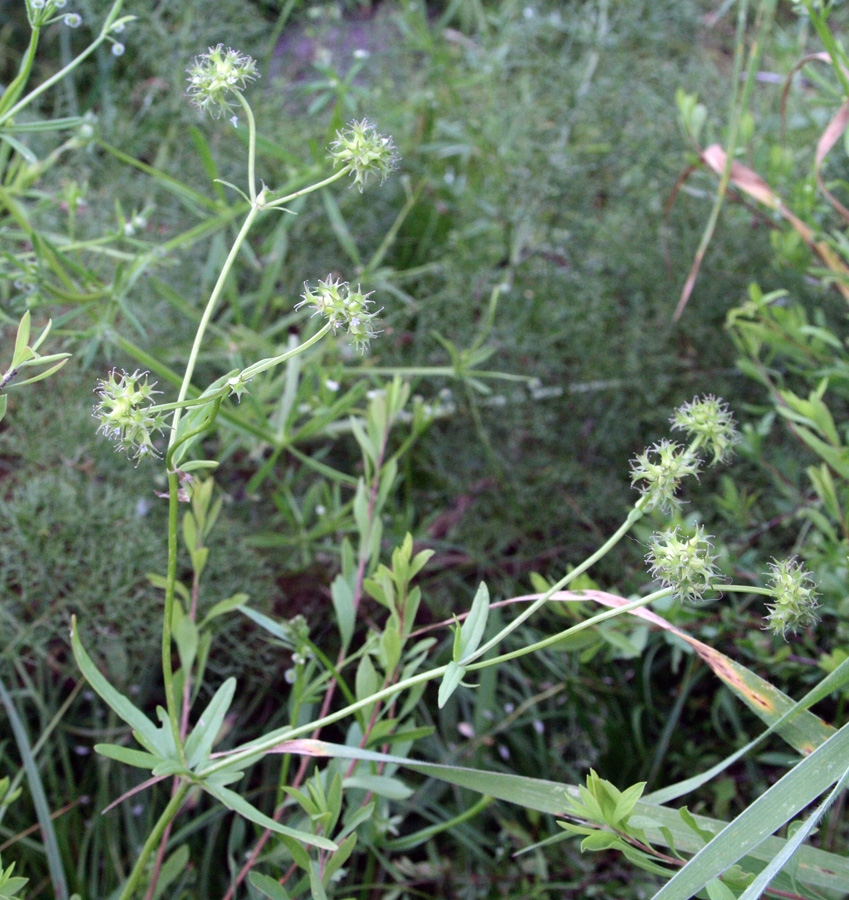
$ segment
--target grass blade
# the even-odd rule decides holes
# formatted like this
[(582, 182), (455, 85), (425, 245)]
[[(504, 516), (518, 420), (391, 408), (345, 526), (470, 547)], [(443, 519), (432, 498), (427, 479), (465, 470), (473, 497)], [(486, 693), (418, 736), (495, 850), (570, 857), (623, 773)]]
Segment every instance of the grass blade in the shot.
[(26, 773), (35, 810), (42, 833), (49, 872), (56, 900), (66, 900), (68, 896), (68, 888), (58, 842), (44, 789), (23, 722), (18, 714), (13, 700), (0, 680), (0, 702), (5, 708)]

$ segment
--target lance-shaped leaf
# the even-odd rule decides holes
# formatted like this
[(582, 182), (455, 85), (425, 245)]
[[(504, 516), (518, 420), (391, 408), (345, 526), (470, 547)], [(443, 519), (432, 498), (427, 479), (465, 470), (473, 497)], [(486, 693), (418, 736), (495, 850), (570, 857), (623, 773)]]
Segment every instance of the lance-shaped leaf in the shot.
[(218, 689), (199, 719), (185, 745), (185, 749), (188, 765), (193, 769), (202, 764), (208, 759), (216, 737), (220, 731), (225, 716), (232, 702), (236, 686), (236, 679), (231, 677), (225, 680)]
[(76, 625), (76, 617), (72, 617), (71, 630), (71, 639), (74, 656), (84, 676), (94, 690), (119, 717), (133, 729), (134, 736), (150, 753), (165, 758), (170, 757), (172, 748), (165, 745), (160, 729), (126, 697), (114, 688), (99, 671), (85, 650), (79, 637)]
[(291, 838), (302, 844), (308, 844), (322, 849), (334, 851), (338, 849), (337, 845), (327, 838), (288, 827), (265, 815), (253, 806), (239, 794), (222, 786), (207, 782), (202, 785), (204, 789), (228, 808), (261, 827)]

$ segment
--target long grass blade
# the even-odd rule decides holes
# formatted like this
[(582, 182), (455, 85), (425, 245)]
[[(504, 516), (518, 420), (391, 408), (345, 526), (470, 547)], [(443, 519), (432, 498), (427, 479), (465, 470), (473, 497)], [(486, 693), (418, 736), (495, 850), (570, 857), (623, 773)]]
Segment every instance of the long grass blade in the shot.
[(53, 824), (45, 792), (24, 724), (19, 715), (12, 699), (0, 679), (0, 700), (7, 714), (12, 730), (25, 770), (36, 814), (42, 833), (47, 861), (54, 893), (57, 900), (65, 900), (69, 896), (67, 883), (56, 833)]

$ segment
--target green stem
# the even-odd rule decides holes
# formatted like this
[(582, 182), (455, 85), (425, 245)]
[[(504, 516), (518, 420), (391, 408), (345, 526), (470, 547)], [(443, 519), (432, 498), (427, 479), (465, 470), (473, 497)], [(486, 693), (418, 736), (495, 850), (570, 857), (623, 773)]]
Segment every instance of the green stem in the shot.
[(346, 166), (338, 172), (321, 181), (295, 192), (278, 199), (272, 200), (265, 203), (265, 208), (279, 208), (284, 204), (301, 197), (328, 186), (339, 180), (346, 175), (350, 173), (352, 167)]
[(257, 196), (256, 187), (255, 165), (256, 155), (256, 130), (255, 119), (250, 106), (247, 101), (240, 92), (237, 92), (237, 97), (243, 108), (247, 117), (249, 138), (248, 149), (248, 180), (249, 196), (252, 203), (256, 201)]
[(134, 894), (142, 875), (148, 859), (158, 844), (166, 828), (176, 815), (189, 790), (191, 784), (184, 782), (174, 794), (149, 835), (138, 857), (118, 900), (128, 900)]
[(182, 761), (185, 763), (185, 751), (181, 740), (177, 704), (175, 695), (171, 654), (173, 614), (177, 571), (177, 543), (179, 511), (179, 477), (177, 471), (168, 471), (169, 493), (168, 546), (168, 555), (161, 649), (163, 677), (166, 696), (166, 706), (175, 744), (179, 750)]
[(581, 631), (591, 627), (603, 621), (648, 605), (658, 599), (673, 594), (673, 588), (665, 588), (619, 607), (608, 609), (565, 630), (544, 639), (511, 652), (466, 666), (463, 662), (459, 663), (470, 671), (484, 668), (532, 653), (557, 643)]
[[(203, 339), (218, 300), (237, 255), (254, 221), (263, 207), (262, 196), (256, 198), (232, 246), (211, 294), (198, 327), (178, 396), (177, 403), (182, 403), (186, 398)], [(169, 445), (175, 443), (181, 410), (177, 409), (172, 422)]]
[[(268, 752), (281, 743), (330, 725), (364, 708), (388, 698), (418, 684), (439, 678), (447, 672), (448, 665), (443, 665), (431, 670), (417, 674), (387, 687), (342, 709), (322, 717), (312, 722), (294, 728), (286, 727), (279, 729), (246, 745), (242, 749), (214, 762), (198, 774), (203, 777), (228, 768), (239, 761)], [(665, 588), (623, 606), (608, 610), (551, 637), (508, 654), (468, 665), (468, 670), (472, 671), (494, 665), (502, 661), (527, 654), (562, 640), (572, 634), (605, 620), (644, 606), (673, 592), (671, 588)], [(538, 607), (538, 601), (528, 609)], [(549, 599), (550, 593), (543, 597)]]
[(333, 323), (327, 322), (319, 331), (302, 343), (278, 356), (261, 360), (244, 369), (239, 375), (240, 379), (249, 380), (266, 370), (276, 366), (303, 352), (330, 332)]
[(634, 506), (618, 530), (596, 551), (554, 585), (497, 634), (481, 646), (461, 664), (466, 665), (482, 656), (499, 643), (550, 600), (553, 595), (564, 588), (572, 581), (588, 569), (611, 550), (643, 515), (643, 510), (648, 498), (642, 497)]
[(0, 124), (8, 118), (5, 114), (5, 110), (10, 104), (14, 103), (15, 99), (20, 93), (28, 80), (32, 69), (40, 35), (40, 27), (32, 27), (28, 48), (21, 63), (20, 71), (7, 88), (0, 100)]
[[(74, 59), (64, 67), (46, 80), (11, 108), (0, 116), (0, 126), (39, 96), (65, 77), (71, 71), (90, 55), (94, 52), (96, 48), (106, 40), (115, 23), (115, 18), (124, 0), (116, 0), (108, 15), (100, 34), (91, 44)], [(135, 18), (131, 16), (127, 20)]]

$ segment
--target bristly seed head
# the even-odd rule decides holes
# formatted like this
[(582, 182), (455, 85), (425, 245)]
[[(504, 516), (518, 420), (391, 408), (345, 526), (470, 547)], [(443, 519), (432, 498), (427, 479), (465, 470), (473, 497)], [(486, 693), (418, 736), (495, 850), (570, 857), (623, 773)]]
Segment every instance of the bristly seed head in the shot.
[(306, 284), (303, 299), (295, 308), (311, 304), (315, 309), (314, 315), (321, 315), (330, 323), (334, 331), (343, 326), (352, 338), (355, 346), (364, 352), (369, 342), (378, 333), (374, 327), (374, 320), (378, 312), (370, 312), (367, 308), (373, 304), (369, 299), (372, 292), (363, 295), (359, 285), (355, 291), (346, 283), (335, 279), (329, 274), (326, 280), (319, 280), (317, 288), (312, 289)]
[(767, 586), (773, 593), (774, 603), (766, 605), (769, 611), (764, 627), (776, 634), (786, 635), (787, 630), (794, 632), (798, 629), (812, 626), (819, 620), (815, 610), (819, 607), (815, 582), (796, 557), (779, 561), (774, 561), (769, 565), (771, 576)]
[(229, 48), (225, 48), (222, 43), (195, 58), (188, 68), (189, 82), (188, 93), (192, 103), (205, 112), (209, 112), (214, 117), (228, 115), (235, 106), (231, 95), (239, 94), (253, 81), (259, 76), (255, 62), (251, 57)]
[(155, 383), (148, 382), (147, 373), (136, 371), (131, 375), (126, 372), (113, 369), (105, 380), (98, 382), (95, 392), (101, 399), (94, 407), (93, 416), (101, 421), (97, 431), (116, 443), (116, 449), (125, 451), (131, 458), (139, 459), (144, 456), (158, 456), (152, 441), (153, 433), (165, 429), (165, 421), (161, 414), (153, 412), (152, 396), (161, 392), (153, 390)]
[(689, 475), (698, 476), (700, 465), (699, 459), (685, 448), (674, 442), (664, 439), (655, 444), (631, 461), (631, 477), (632, 485), (638, 488), (647, 501), (644, 507), (645, 511), (650, 511), (656, 508), (668, 513), (679, 507), (681, 502), (675, 495), (681, 479)]
[(649, 551), (646, 557), (652, 575), (660, 580), (664, 588), (672, 588), (674, 597), (681, 601), (697, 602), (702, 600), (705, 592), (714, 589), (720, 577), (710, 536), (706, 535), (702, 526), (697, 526), (690, 537), (680, 533), (678, 528), (653, 535), (649, 543)]
[(337, 139), (329, 145), (329, 154), (335, 168), (342, 166), (349, 166), (354, 176), (354, 181), (361, 193), (370, 175), (377, 174), (381, 183), (397, 166), (399, 157), (392, 138), (378, 134), (374, 126), (365, 119), (349, 123), (344, 130), (337, 131)]
[(704, 448), (714, 455), (711, 464), (727, 461), (740, 438), (733, 415), (725, 402), (711, 395), (707, 395), (701, 398), (697, 397), (676, 409), (670, 420), (673, 430), (682, 430), (693, 441), (696, 449)]

